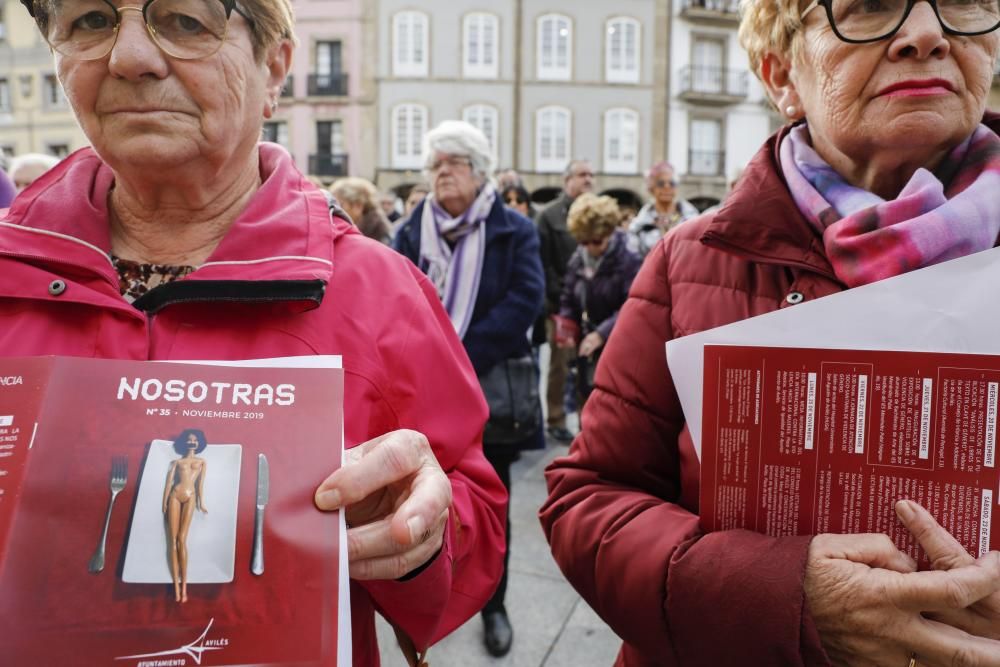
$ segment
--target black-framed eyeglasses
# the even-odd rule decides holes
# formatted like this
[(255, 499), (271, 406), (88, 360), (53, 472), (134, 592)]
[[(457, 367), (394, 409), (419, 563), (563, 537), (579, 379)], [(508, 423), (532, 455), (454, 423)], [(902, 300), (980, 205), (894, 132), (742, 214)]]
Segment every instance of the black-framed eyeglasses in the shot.
[[(802, 19), (819, 5), (823, 6), (835, 35), (845, 43), (868, 43), (888, 38), (897, 32), (906, 20), (915, 4), (922, 0), (814, 0), (801, 12)], [(945, 33), (954, 35), (973, 36), (989, 33), (1000, 27), (1000, 0), (926, 0), (932, 7)]]
[(35, 20), (46, 40), (54, 50), (67, 57), (83, 60), (99, 60), (110, 53), (116, 42), (124, 11), (140, 12), (149, 35), (161, 50), (173, 58), (187, 60), (209, 57), (217, 52), (226, 40), (231, 15), (234, 10), (251, 24), (253, 20), (232, 0), (146, 0), (142, 6), (127, 6), (117, 7), (109, 0), (22, 0)]

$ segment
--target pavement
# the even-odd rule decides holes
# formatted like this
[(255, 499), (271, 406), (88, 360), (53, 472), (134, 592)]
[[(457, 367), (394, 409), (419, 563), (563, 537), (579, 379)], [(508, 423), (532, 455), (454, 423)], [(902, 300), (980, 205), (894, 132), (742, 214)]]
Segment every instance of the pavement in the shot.
[[(478, 615), (429, 650), (428, 665), (434, 667), (611, 667), (621, 642), (564, 579), (552, 557), (537, 517), (537, 511), (547, 496), (543, 473), (550, 460), (567, 452), (567, 446), (550, 443), (545, 450), (525, 452), (511, 468), (512, 487), (511, 500), (512, 540), (506, 605), (514, 634), (511, 652), (503, 658), (494, 658), (487, 653), (482, 642), (483, 626)], [(378, 616), (378, 633), (382, 664), (386, 667), (406, 666), (389, 626)]]

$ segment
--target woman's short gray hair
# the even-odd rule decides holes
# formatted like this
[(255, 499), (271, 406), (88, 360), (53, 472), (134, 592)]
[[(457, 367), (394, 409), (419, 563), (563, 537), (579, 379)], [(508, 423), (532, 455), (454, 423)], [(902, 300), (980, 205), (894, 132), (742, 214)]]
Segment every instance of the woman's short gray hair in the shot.
[(466, 156), (470, 159), (473, 171), (485, 182), (490, 178), (495, 169), (495, 160), (488, 140), (482, 131), (467, 122), (454, 120), (449, 120), (441, 123), (425, 135), (423, 144), (425, 173), (429, 171), (436, 152), (448, 155)]

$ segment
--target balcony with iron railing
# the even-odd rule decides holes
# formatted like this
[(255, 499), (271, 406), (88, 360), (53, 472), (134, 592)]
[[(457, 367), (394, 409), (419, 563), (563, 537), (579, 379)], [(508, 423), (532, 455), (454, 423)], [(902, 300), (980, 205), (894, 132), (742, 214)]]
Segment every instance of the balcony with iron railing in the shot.
[(321, 153), (309, 155), (309, 174), (322, 177), (342, 177), (348, 175), (348, 155), (342, 154)]
[(337, 73), (333, 74), (311, 74), (308, 78), (308, 95), (316, 97), (341, 96), (346, 96), (348, 93), (348, 75), (344, 73)]
[(739, 26), (739, 15), (738, 0), (682, 0), (680, 16), (695, 22), (722, 25)]
[(748, 94), (748, 74), (747, 70), (707, 66), (691, 65), (680, 69), (680, 98), (687, 101), (714, 104), (734, 104), (745, 100)]
[(725, 175), (725, 151), (718, 151), (689, 150), (688, 175), (694, 177), (721, 177)]

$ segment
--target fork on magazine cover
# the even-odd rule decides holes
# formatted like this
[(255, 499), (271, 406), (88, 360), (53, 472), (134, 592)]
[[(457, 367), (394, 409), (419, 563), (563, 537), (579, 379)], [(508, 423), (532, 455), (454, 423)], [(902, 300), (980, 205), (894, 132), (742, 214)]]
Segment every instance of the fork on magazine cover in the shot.
[(128, 460), (126, 456), (113, 456), (110, 477), (110, 497), (98, 546), (89, 562), (89, 572), (98, 573), (104, 570), (106, 541), (111, 514), (116, 497), (125, 487), (127, 479)]

